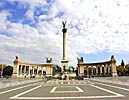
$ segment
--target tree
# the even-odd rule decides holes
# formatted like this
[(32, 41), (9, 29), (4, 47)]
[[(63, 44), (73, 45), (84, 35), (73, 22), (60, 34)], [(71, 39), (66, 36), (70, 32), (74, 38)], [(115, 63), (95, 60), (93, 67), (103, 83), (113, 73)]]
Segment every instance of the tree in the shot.
[(127, 70), (126, 74), (129, 75), (129, 64), (126, 64), (125, 67)]
[(3, 70), (3, 76), (7, 76), (11, 77), (13, 73), (13, 67), (8, 65), (9, 66), (6, 66)]
[(120, 65), (120, 66), (115, 67), (117, 68), (117, 72), (119, 76), (120, 75), (121, 76), (126, 74), (127, 73), (127, 69)]
[(121, 66), (125, 67), (123, 66), (125, 66), (124, 61), (122, 58)]

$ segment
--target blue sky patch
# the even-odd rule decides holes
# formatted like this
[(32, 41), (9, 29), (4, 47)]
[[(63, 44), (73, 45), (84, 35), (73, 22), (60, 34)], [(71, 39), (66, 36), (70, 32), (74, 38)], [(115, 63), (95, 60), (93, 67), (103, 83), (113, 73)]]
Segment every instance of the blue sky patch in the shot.
[(20, 8), (16, 5), (18, 5), (18, 2), (13, 3), (5, 2), (4, 7), (5, 8), (0, 8), (0, 11), (5, 10), (9, 11), (12, 15), (7, 17), (8, 20), (12, 22), (18, 22), (23, 19), (24, 15), (27, 10), (27, 8)]
[(1, 31), (0, 30), (0, 35), (5, 35), (3, 36), (11, 37), (13, 35), (7, 32)]

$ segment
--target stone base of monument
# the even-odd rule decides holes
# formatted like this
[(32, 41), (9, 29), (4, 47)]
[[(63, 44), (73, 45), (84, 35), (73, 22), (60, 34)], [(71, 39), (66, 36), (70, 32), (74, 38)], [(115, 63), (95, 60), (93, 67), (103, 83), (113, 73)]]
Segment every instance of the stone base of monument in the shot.
[(64, 72), (61, 76), (62, 80), (69, 80), (69, 77), (68, 72)]

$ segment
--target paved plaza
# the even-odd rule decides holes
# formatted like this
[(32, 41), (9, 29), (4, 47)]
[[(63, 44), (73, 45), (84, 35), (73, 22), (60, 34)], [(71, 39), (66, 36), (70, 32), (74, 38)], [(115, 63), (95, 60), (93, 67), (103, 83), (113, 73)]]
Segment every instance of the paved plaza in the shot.
[(66, 80), (68, 81), (60, 80), (50, 80), (46, 82), (45, 80), (41, 79), (0, 79), (0, 100), (61, 100), (59, 99), (68, 100), (101, 100), (128, 100), (129, 96), (129, 77), (95, 77), (97, 78), (89, 79), (87, 78), (83, 80)]

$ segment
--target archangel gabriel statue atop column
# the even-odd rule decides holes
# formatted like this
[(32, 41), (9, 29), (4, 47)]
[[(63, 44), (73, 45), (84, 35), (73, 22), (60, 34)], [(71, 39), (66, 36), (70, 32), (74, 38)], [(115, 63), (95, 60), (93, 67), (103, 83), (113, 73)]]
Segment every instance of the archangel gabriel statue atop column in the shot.
[(63, 29), (65, 29), (66, 21), (62, 21), (63, 27)]

